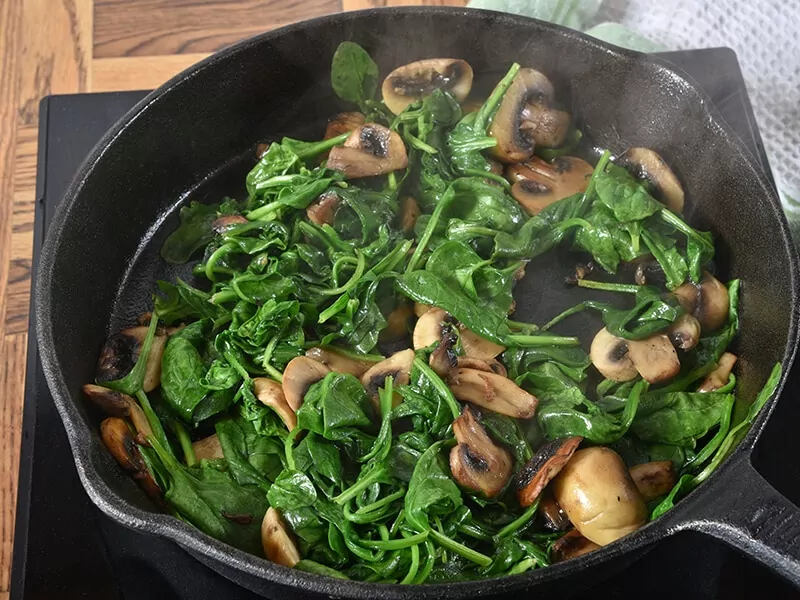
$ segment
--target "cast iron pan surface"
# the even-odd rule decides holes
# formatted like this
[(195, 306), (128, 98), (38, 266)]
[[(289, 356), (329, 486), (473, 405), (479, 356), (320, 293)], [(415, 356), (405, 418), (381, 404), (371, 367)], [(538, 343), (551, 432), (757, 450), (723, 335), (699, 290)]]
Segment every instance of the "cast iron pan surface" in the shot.
[[(665, 157), (687, 188), (687, 215), (692, 225), (713, 231), (718, 247), (716, 269), (721, 278), (742, 277), (741, 334), (737, 344), (739, 396), (752, 401), (775, 362), (783, 362), (784, 379), (793, 359), (797, 340), (797, 258), (778, 199), (768, 180), (695, 83), (658, 59), (612, 47), (578, 33), (533, 20), (494, 12), (439, 8), (398, 8), (333, 15), (286, 27), (240, 43), (194, 66), (145, 98), (103, 138), (80, 168), (48, 233), (37, 278), (36, 319), (44, 372), (67, 431), (80, 477), (91, 499), (107, 514), (127, 526), (175, 540), (206, 564), (244, 586), (275, 598), (465, 598), (583, 587), (621, 567), (658, 540), (682, 530), (699, 531), (722, 539), (800, 585), (800, 511), (765, 481), (751, 465), (750, 454), (776, 400), (766, 405), (747, 437), (715, 475), (664, 516), (614, 544), (573, 561), (499, 580), (406, 587), (334, 580), (288, 569), (229, 547), (171, 516), (160, 514), (105, 450), (97, 432), (96, 419), (80, 397), (80, 386), (93, 379), (98, 352), (107, 336), (150, 308), (155, 279), (182, 274), (163, 265), (157, 255), (163, 240), (177, 224), (177, 208), (191, 199), (216, 200), (222, 193), (243, 194), (243, 175), (252, 164), (253, 143), (285, 135), (319, 139), (325, 120), (344, 106), (334, 98), (329, 83), (329, 61), (338, 43), (350, 39), (366, 47), (385, 74), (395, 66), (425, 57), (448, 56), (466, 59), (477, 72), (503, 72), (512, 61), (543, 70), (553, 81), (563, 103), (570, 108), (590, 140), (616, 154), (633, 145), (653, 148)], [(534, 261), (517, 290), (517, 318), (541, 322), (586, 294), (563, 286), (563, 278), (577, 260), (574, 254), (558, 251)], [(601, 325), (587, 316), (569, 321), (563, 328), (587, 340)]]

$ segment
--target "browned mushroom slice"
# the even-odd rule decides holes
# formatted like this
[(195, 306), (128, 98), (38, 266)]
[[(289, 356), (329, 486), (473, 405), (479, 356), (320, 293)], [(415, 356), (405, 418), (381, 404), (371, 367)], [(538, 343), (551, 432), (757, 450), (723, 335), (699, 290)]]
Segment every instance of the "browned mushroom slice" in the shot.
[(681, 304), (687, 311), (697, 318), (703, 331), (709, 332), (720, 328), (727, 322), (729, 309), (729, 294), (726, 286), (709, 273), (705, 272), (703, 278), (698, 285), (688, 282), (673, 291)]
[(296, 412), (302, 404), (304, 397), (310, 386), (324, 378), (331, 371), (328, 367), (306, 356), (293, 358), (287, 365), (282, 376), (282, 388), (286, 401), (291, 409)]
[(593, 364), (604, 377), (610, 380), (621, 382), (633, 379), (637, 376), (637, 371), (629, 355), (628, 341), (613, 335), (604, 327), (596, 335), (592, 342), (590, 349), (590, 357)]
[[(415, 354), (413, 350), (408, 349), (396, 353), (383, 361), (377, 363), (364, 373), (361, 379), (362, 384), (373, 399), (377, 399), (379, 395), (379, 390), (384, 384), (386, 378), (392, 376), (394, 387), (407, 384), (410, 380), (410, 373)], [(400, 400), (395, 396), (396, 403)]]
[(262, 546), (266, 558), (275, 563), (292, 568), (300, 561), (300, 555), (289, 531), (288, 527), (277, 510), (271, 507), (266, 512), (261, 527)]
[(406, 233), (410, 233), (414, 230), (417, 220), (421, 213), (417, 200), (411, 196), (403, 196), (400, 201), (400, 225), (402, 230)]
[(534, 415), (537, 403), (537, 398), (516, 385), (513, 381), (494, 373), (472, 369), (464, 369), (458, 368), (451, 372), (448, 380), (451, 390), (456, 398), (462, 401), (472, 403), (497, 413), (512, 417), (526, 419)]
[(649, 502), (669, 493), (677, 482), (677, 475), (675, 471), (671, 460), (665, 460), (663, 461), (655, 461), (634, 466), (629, 471), (631, 478), (642, 497), (645, 502)]
[(706, 376), (697, 388), (696, 392), (712, 392), (725, 386), (728, 382), (730, 375), (737, 360), (737, 355), (726, 351), (719, 359), (717, 368)]
[(505, 351), (505, 347), (501, 346), (474, 333), (462, 325), (459, 325), (462, 348), (466, 356), (483, 360), (488, 360), (493, 359), (500, 354)]
[(425, 312), (418, 320), (413, 331), (413, 345), (415, 350), (426, 348), (441, 340), (443, 326), (452, 320), (446, 311), (442, 309), (434, 307)]
[(419, 318), (429, 311), (433, 308), (433, 306), (417, 302), (414, 302), (414, 314)]
[(544, 522), (544, 526), (551, 531), (564, 531), (568, 529), (572, 526), (566, 514), (555, 499), (549, 488), (545, 488), (539, 496), (539, 506), (538, 511)]
[[(126, 376), (135, 366), (149, 329), (147, 326), (138, 326), (123, 330), (109, 338), (102, 349), (98, 362), (96, 374), (96, 380), (100, 383), (117, 380)], [(161, 359), (167, 339), (166, 332), (159, 328), (153, 338), (146, 364), (143, 382), (143, 390), (148, 393), (160, 385)]]
[(494, 497), (501, 492), (510, 479), (513, 462), (509, 452), (495, 444), (475, 417), (469, 407), (465, 407), (461, 415), (453, 423), (453, 431), (458, 444), (452, 448), (450, 455), (450, 465), (453, 476), (460, 485), (468, 489), (481, 493), (488, 498)]
[(339, 196), (336, 192), (331, 190), (322, 194), (306, 208), (306, 213), (308, 220), (317, 225), (333, 225), (336, 213), (340, 205), (341, 201)]
[(440, 328), (441, 334), (439, 343), (429, 357), (429, 363), (432, 369), (442, 378), (446, 378), (452, 369), (458, 366), (458, 357), (456, 353), (455, 346), (458, 341), (458, 337), (452, 324), (444, 323)]
[(214, 220), (212, 224), (212, 230), (218, 234), (223, 234), (239, 225), (244, 224), (249, 222), (246, 218), (240, 215), (223, 215)]
[(365, 123), (365, 116), (359, 112), (354, 111), (352, 112), (343, 112), (338, 114), (329, 121), (326, 127), (324, 138), (325, 140), (340, 136), (345, 133), (349, 133)]
[(410, 323), (413, 313), (413, 309), (411, 305), (406, 303), (401, 303), (392, 310), (387, 317), (387, 325), (381, 332), (379, 336), (379, 340), (384, 343), (401, 340), (408, 337)]
[(327, 168), (340, 171), (348, 178), (359, 178), (379, 175), (405, 168), (409, 164), (405, 146), (399, 134), (381, 125), (373, 123), (367, 123), (354, 130), (342, 146), (338, 146), (331, 149), (327, 164)]
[(104, 444), (124, 470), (128, 472), (149, 496), (157, 499), (161, 497), (161, 491), (148, 469), (130, 429), (128, 425), (123, 419), (116, 417), (110, 417), (101, 422), (100, 428), (101, 438)]
[(629, 149), (616, 160), (617, 164), (628, 168), (636, 177), (648, 180), (657, 191), (658, 198), (673, 212), (682, 213), (684, 206), (684, 191), (678, 179), (661, 156), (654, 151), (646, 148), (637, 147)]
[(523, 109), (521, 117), (521, 128), (526, 136), (531, 137), (537, 146), (554, 148), (562, 145), (569, 131), (571, 118), (568, 112), (552, 107), (547, 103), (540, 100), (526, 105)]
[(551, 556), (554, 563), (563, 562), (589, 553), (600, 548), (600, 546), (584, 537), (577, 529), (573, 529), (553, 543), (551, 550)]
[(672, 343), (678, 348), (684, 350), (689, 350), (697, 345), (700, 337), (701, 330), (701, 326), (698, 320), (688, 313), (680, 316), (667, 331), (667, 335)]
[(504, 377), (507, 377), (507, 371), (503, 364), (493, 358), (485, 360), (467, 356), (459, 356), (457, 359), (457, 368), (472, 369), (483, 371), (491, 372)]
[(578, 436), (550, 441), (539, 448), (535, 454), (524, 466), (517, 475), (515, 483), (518, 500), (521, 506), (527, 507), (533, 504), (546, 486), (562, 469), (569, 460), (584, 438)]
[(459, 59), (441, 58), (434, 58), (417, 61), (398, 67), (387, 76), (382, 85), (382, 94), (384, 103), (395, 114), (399, 114), (409, 105), (433, 93), (437, 89), (448, 90), (460, 103), (468, 96), (472, 86), (473, 76), (473, 70), (467, 62)]
[(547, 206), (559, 200), (585, 191), (594, 168), (582, 159), (567, 156), (558, 158), (549, 163), (537, 157), (525, 163), (509, 166), (506, 171), (506, 176), (512, 183), (511, 194), (529, 214), (535, 215)]
[(628, 340), (628, 353), (633, 364), (642, 378), (652, 384), (666, 381), (677, 375), (680, 370), (680, 363), (676, 351), (666, 334), (656, 334), (645, 339), (636, 341)]
[(194, 453), (197, 460), (212, 460), (224, 458), (224, 455), (218, 435), (214, 434), (196, 441), (192, 443)]
[(576, 451), (552, 483), (552, 489), (556, 500), (579, 532), (595, 544), (606, 545), (636, 530), (647, 522), (648, 512), (645, 503), (632, 480), (625, 464), (619, 455), (608, 447), (596, 446)]
[(126, 394), (100, 386), (92, 384), (85, 384), (82, 389), (83, 393), (106, 414), (110, 416), (129, 418), (137, 433), (137, 440), (140, 444), (149, 445), (147, 438), (152, 436), (152, 431), (149, 423), (141, 407), (134, 398)]
[(305, 355), (310, 358), (325, 365), (333, 372), (353, 375), (359, 378), (375, 363), (367, 360), (360, 360), (341, 354), (330, 348), (313, 347), (306, 351)]
[[(297, 425), (297, 420), (295, 412), (287, 401), (284, 389), (286, 385), (286, 373), (289, 368), (289, 364), (284, 374), (283, 385), (271, 379), (261, 377), (253, 379), (254, 389), (254, 393), (260, 402), (274, 410), (281, 419), (289, 431), (293, 431)], [(310, 382), (307, 386), (301, 397), (300, 404), (302, 403), (302, 398), (309, 387), (324, 376), (327, 372), (323, 373), (321, 369), (318, 370), (315, 364), (305, 371), (308, 375), (313, 369), (317, 369), (312, 377), (322, 373), (322, 377)], [(300, 373), (299, 369), (296, 373)]]

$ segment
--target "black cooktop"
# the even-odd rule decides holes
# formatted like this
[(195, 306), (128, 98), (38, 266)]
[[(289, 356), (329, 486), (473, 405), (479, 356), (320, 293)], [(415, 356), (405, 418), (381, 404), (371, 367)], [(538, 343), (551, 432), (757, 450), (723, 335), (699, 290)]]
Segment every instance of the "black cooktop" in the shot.
[[(34, 329), (30, 326), (18, 499), (10, 600), (24, 600), (89, 598), (98, 600), (205, 599), (251, 600), (257, 597), (197, 562), (173, 542), (129, 530), (104, 516), (89, 500), (78, 479), (64, 430), (48, 390), (40, 367)], [(636, 597), (696, 599), (709, 598), (800, 597), (800, 593), (769, 572), (715, 540), (698, 534), (685, 532), (660, 543), (626, 571), (575, 598), (631, 598)], [(79, 163), (105, 131), (147, 92), (49, 96), (41, 102), (34, 253), (34, 269), (49, 221)], [(716, 106), (768, 172), (769, 168), (735, 54), (726, 48), (663, 54), (666, 58), (688, 72), (704, 87)]]

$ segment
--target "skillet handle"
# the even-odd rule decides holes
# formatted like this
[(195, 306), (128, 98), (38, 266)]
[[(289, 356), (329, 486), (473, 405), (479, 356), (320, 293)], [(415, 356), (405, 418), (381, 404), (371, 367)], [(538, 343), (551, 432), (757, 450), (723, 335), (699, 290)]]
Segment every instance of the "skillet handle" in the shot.
[(800, 589), (800, 509), (778, 491), (752, 467), (748, 454), (742, 453), (728, 471), (724, 481), (707, 494), (702, 513), (690, 527), (717, 538), (772, 570)]

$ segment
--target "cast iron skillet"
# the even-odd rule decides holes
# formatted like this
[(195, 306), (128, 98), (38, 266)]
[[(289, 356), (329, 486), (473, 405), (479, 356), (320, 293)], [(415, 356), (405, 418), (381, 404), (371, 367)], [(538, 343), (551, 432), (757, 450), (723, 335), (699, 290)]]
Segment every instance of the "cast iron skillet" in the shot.
[[(329, 62), (335, 47), (345, 39), (365, 45), (386, 74), (391, 67), (424, 57), (447, 56), (467, 59), (477, 71), (504, 71), (513, 60), (545, 71), (595, 144), (618, 153), (630, 146), (654, 147), (674, 167), (688, 191), (688, 216), (694, 225), (712, 230), (718, 241), (717, 269), (721, 276), (743, 278), (742, 332), (738, 345), (739, 395), (746, 400), (754, 398), (775, 362), (782, 362), (785, 375), (794, 359), (798, 328), (797, 259), (776, 194), (738, 139), (718, 117), (694, 82), (658, 59), (620, 50), (574, 32), (529, 19), (489, 12), (436, 8), (401, 8), (334, 15), (290, 26), (244, 41), (192, 67), (144, 99), (106, 135), (81, 166), (48, 233), (37, 278), (36, 320), (44, 371), (70, 440), (80, 477), (91, 499), (109, 516), (132, 528), (173, 539), (202, 561), (246, 587), (275, 597), (418, 598), (467, 598), (583, 586), (622, 567), (656, 541), (684, 530), (695, 530), (722, 539), (800, 585), (800, 512), (753, 469), (749, 455), (776, 401), (769, 403), (744, 441), (716, 474), (665, 516), (616, 543), (574, 561), (492, 582), (438, 584), (413, 588), (334, 580), (290, 570), (236, 550), (157, 510), (121, 471), (99, 441), (95, 418), (78, 394), (81, 385), (92, 380), (98, 352), (106, 336), (149, 307), (156, 277), (175, 276), (162, 266), (156, 255), (165, 235), (176, 226), (176, 201), (242, 192), (243, 174), (254, 158), (242, 158), (256, 141), (290, 133), (319, 138), (322, 123), (339, 108), (329, 88)], [(574, 301), (560, 281), (577, 258), (558, 252), (535, 262), (517, 291), (518, 317), (540, 322)], [(584, 338), (600, 329), (596, 321), (568, 322), (570, 332), (579, 327)]]

